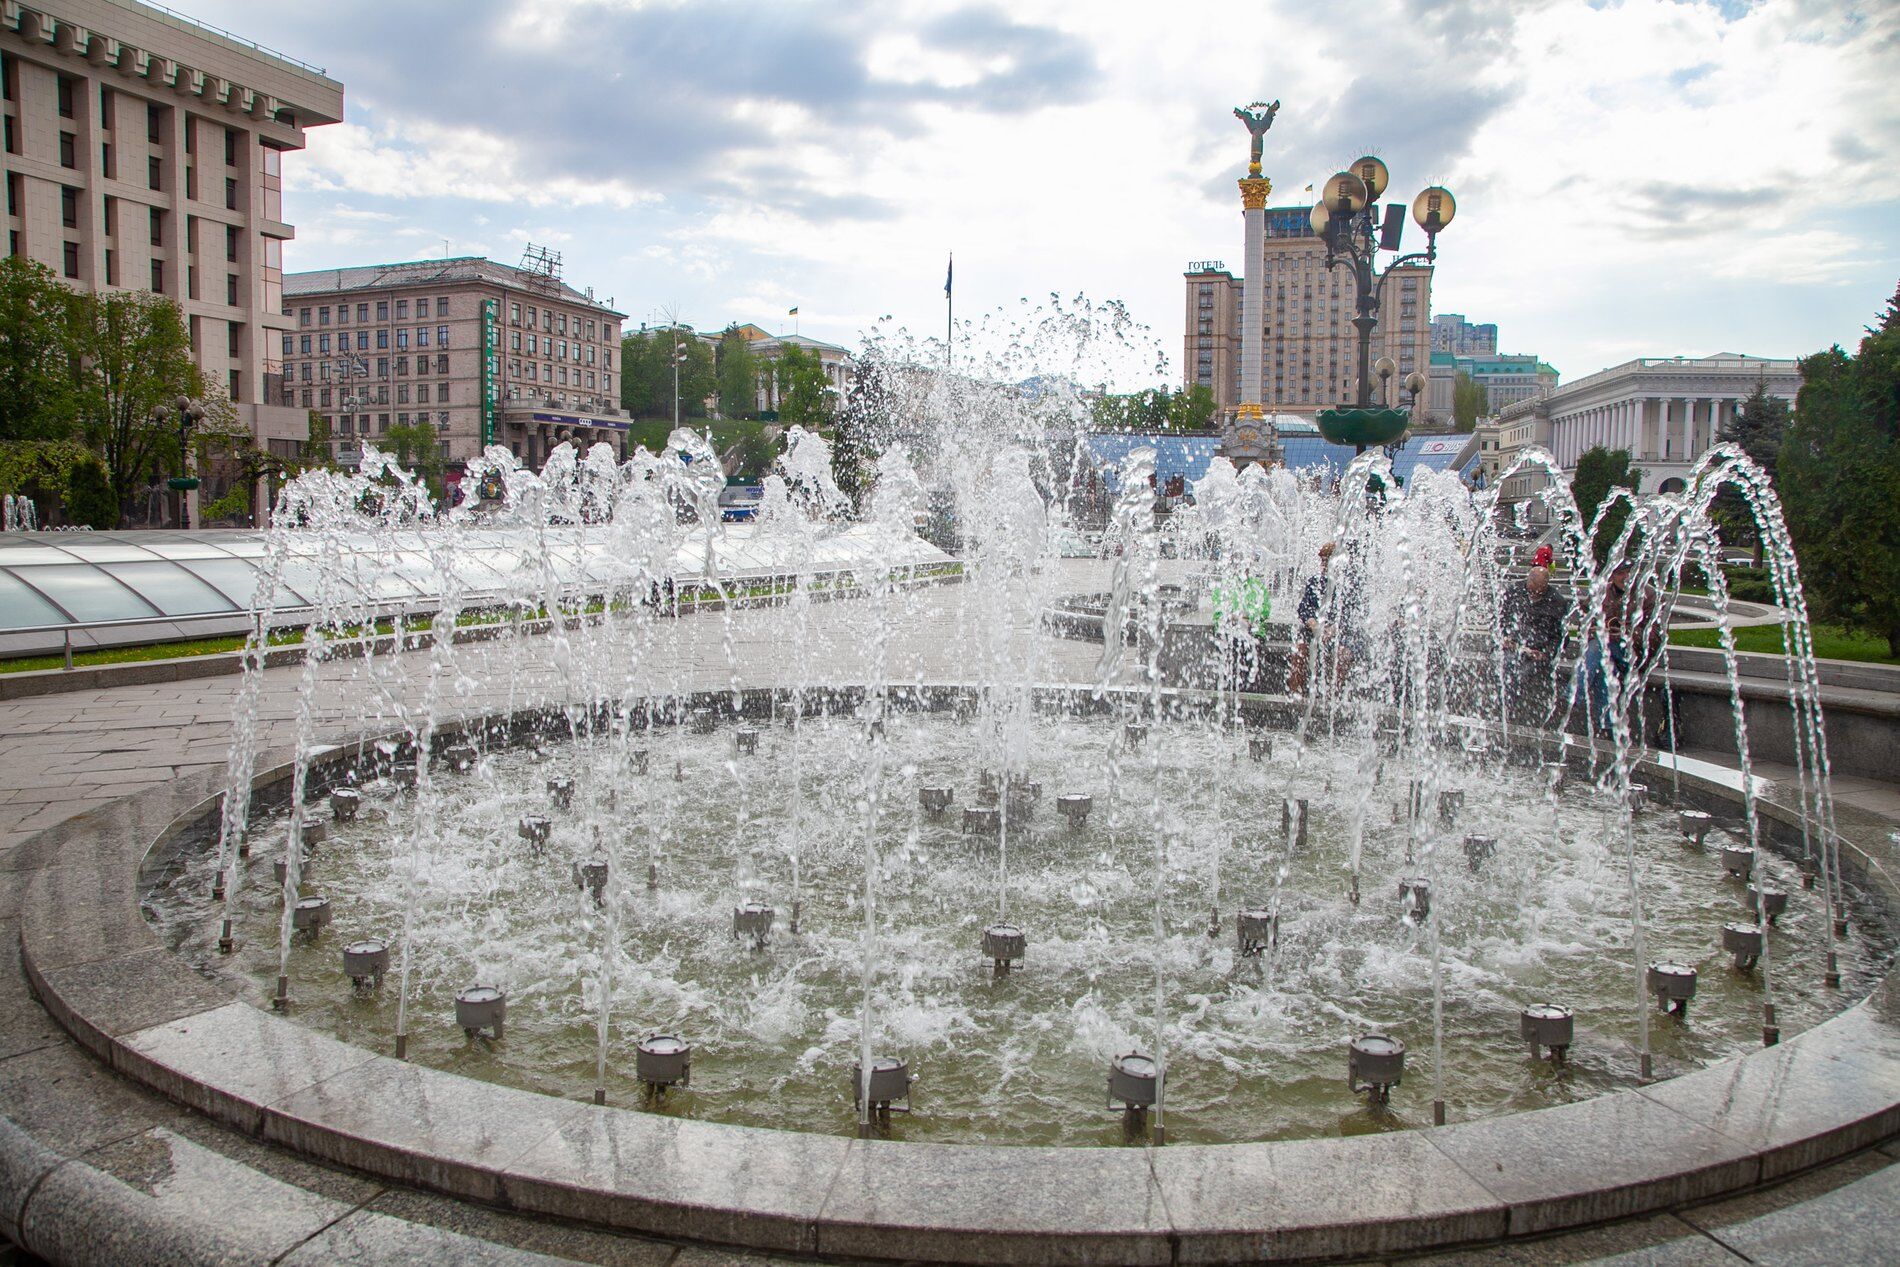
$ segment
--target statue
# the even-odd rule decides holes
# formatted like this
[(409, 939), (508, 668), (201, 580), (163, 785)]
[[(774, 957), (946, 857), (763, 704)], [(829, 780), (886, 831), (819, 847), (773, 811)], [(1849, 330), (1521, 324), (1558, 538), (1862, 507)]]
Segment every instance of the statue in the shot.
[(1264, 136), (1271, 127), (1281, 103), (1277, 100), (1269, 104), (1257, 101), (1245, 108), (1237, 107), (1232, 111), (1246, 126), (1251, 136), (1249, 172), (1258, 173), (1260, 169)]

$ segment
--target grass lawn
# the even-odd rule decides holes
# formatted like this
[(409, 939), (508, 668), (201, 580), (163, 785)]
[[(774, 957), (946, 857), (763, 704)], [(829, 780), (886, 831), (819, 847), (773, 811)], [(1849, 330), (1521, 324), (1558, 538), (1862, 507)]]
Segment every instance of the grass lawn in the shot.
[[(1838, 625), (1816, 624), (1811, 628), (1815, 652), (1818, 658), (1900, 664), (1900, 659), (1888, 654), (1888, 645), (1885, 639), (1846, 630)], [(1785, 654), (1781, 627), (1777, 625), (1748, 626), (1734, 630), (1737, 651), (1776, 654)], [(1707, 648), (1719, 648), (1718, 631), (1712, 629), (1672, 630), (1669, 641), (1673, 645)]]

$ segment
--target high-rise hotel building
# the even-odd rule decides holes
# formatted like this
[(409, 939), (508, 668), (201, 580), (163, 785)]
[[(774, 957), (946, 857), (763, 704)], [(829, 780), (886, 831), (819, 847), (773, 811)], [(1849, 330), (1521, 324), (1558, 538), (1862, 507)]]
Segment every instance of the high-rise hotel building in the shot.
[(307, 414), (281, 402), (281, 346), (289, 320), (283, 313), (283, 249), (295, 231), (283, 218), (281, 188), (284, 154), (303, 148), (305, 129), (341, 120), (344, 87), (313, 66), (133, 0), (0, 0), (0, 76), (2, 80), (7, 251), (39, 261), (72, 286), (91, 290), (148, 289), (179, 303), (197, 362), (207, 378), (223, 385), (261, 446), (290, 456), (307, 437)]
[[(1311, 415), (1318, 410), (1351, 402), (1357, 390), (1355, 294), (1348, 266), (1325, 267), (1325, 245), (1310, 227), (1310, 207), (1268, 207), (1265, 212), (1260, 258), (1243, 261), (1243, 277), (1236, 277), (1217, 262), (1192, 263), (1186, 273), (1185, 384), (1209, 386), (1220, 409), (1229, 411), (1240, 404), (1242, 346), (1241, 301), (1245, 269), (1257, 269), (1262, 279), (1261, 402), (1267, 412)], [(1371, 360), (1388, 355), (1400, 369), (1392, 385), (1395, 403), (1406, 403), (1398, 394), (1404, 375), (1429, 368), (1431, 350), (1431, 265), (1393, 269), (1382, 282), (1381, 309), (1372, 341)]]

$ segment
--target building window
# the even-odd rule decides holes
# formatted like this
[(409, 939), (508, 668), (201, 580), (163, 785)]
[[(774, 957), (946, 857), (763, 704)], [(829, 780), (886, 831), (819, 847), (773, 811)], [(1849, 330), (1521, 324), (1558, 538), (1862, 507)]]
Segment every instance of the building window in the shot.
[(64, 242), (63, 254), (64, 258), (64, 275), (68, 278), (75, 279), (79, 277), (79, 246), (77, 242)]
[(76, 144), (74, 134), (61, 131), (59, 138), (59, 162), (61, 167), (69, 169), (76, 169)]
[(331, 351), (331, 338), (329, 334), (325, 333), (318, 336), (318, 353), (328, 355)]
[(417, 403), (430, 403), (431, 388), (429, 384), (425, 383), (419, 383), (416, 387), (416, 397)]
[(380, 322), (389, 321), (389, 305), (388, 301), (378, 301), (376, 307), (376, 319)]
[(521, 321), (521, 305), (517, 302), (511, 302), (510, 307), (510, 325), (519, 325)]
[[(306, 383), (310, 382), (312, 377), (311, 366), (310, 362), (305, 362), (300, 365), (299, 379)], [(309, 402), (306, 398), (306, 404)]]
[(10, 113), (4, 116), (4, 147), (6, 152), (16, 154), (20, 153), (16, 117)]
[(350, 320), (350, 308), (348, 304), (342, 304), (337, 306), (336, 317), (338, 324), (347, 324)]
[(154, 293), (163, 294), (165, 290), (164, 279), (164, 261), (154, 259), (151, 263), (151, 289)]
[(397, 329), (396, 334), (396, 347), (399, 349), (407, 349), (409, 346), (409, 332), (406, 327)]
[(405, 356), (400, 356), (395, 359), (395, 374), (398, 376), (407, 376), (409, 371), (409, 358)]
[(448, 365), (448, 358), (446, 354), (437, 354), (435, 361), (435, 372), (439, 375), (445, 375), (449, 372)]
[(522, 335), (518, 330), (511, 333), (511, 350), (517, 352), (521, 351), (522, 347)]
[(395, 301), (395, 318), (398, 320), (406, 320), (408, 316), (408, 300), (404, 299), (399, 299)]
[(358, 330), (356, 333), (356, 347), (358, 351), (367, 351), (369, 348), (369, 332), (366, 330)]
[(234, 274), (227, 274), (226, 302), (229, 306), (236, 307), (239, 303), (239, 295), (238, 276)]
[(226, 128), (224, 138), (225, 162), (227, 166), (237, 166), (237, 133), (233, 130)]
[(437, 346), (446, 347), (449, 341), (449, 327), (445, 325), (441, 325), (436, 328), (436, 338)]
[(318, 324), (321, 326), (328, 326), (331, 322), (331, 308), (327, 306), (318, 307)]
[(419, 319), (428, 317), (430, 314), (430, 299), (426, 297), (419, 297), (416, 301), (416, 317)]
[(397, 384), (396, 393), (396, 404), (405, 404), (409, 403), (410, 397), (410, 387), (408, 383)]
[(380, 350), (386, 350), (389, 346), (389, 329), (379, 329), (376, 333), (376, 347)]
[(367, 323), (369, 319), (369, 307), (367, 303), (358, 303), (356, 310), (356, 320), (360, 323)]
[(225, 232), (226, 238), (226, 255), (227, 261), (235, 263), (238, 259), (239, 231), (236, 226), (226, 226)]
[(416, 328), (416, 347), (425, 347), (429, 346), (430, 336), (429, 328), (425, 326), (421, 326)]

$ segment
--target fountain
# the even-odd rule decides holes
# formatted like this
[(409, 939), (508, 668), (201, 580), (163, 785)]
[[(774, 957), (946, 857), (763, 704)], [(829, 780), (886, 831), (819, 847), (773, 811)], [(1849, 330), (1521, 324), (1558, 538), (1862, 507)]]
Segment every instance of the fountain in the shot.
[[(470, 472), (503, 488), (484, 508), (425, 509), (388, 465), (297, 480), (272, 546), (320, 610), (286, 799), (248, 802), (256, 746), (233, 753), (231, 815), (152, 908), (184, 955), (284, 1001), (285, 1017), (417, 1064), (689, 1124), (981, 1145), (1235, 1144), (1368, 1130), (1533, 1109), (1629, 1091), (1651, 1077), (1651, 1027), (1671, 1073), (1751, 1052), (1774, 1021), (1795, 1033), (1825, 1021), (1876, 971), (1885, 942), (1835, 932), (1847, 916), (1881, 927), (1840, 872), (1809, 659), (1792, 669), (1805, 823), (1764, 815), (1745, 776), (1724, 796), (1644, 747), (1660, 719), (1645, 689), (1660, 669), (1640, 658), (1527, 718), (1509, 694), (1492, 633), (1515, 577), (1496, 497), (1424, 468), (1398, 483), (1383, 452), (1342, 463), (1337, 483), (1215, 461), (1188, 504), (1158, 519), (1139, 450), (1110, 477), (1090, 459), (1084, 406), (1061, 385), (1041, 398), (912, 372), (889, 375), (897, 405), (941, 423), (956, 391), (959, 424), (881, 431), (846, 499), (820, 436), (793, 435), (753, 524), (718, 523), (719, 456), (689, 431), (658, 453), (560, 447), (538, 473), (494, 448)], [(1758, 473), (1728, 452), (1700, 465), (1687, 493), (1656, 498), (1610, 550), (1666, 597), (1710, 555), (1712, 497), (1725, 486), (1769, 507)], [(400, 575), (444, 579), (427, 652), (322, 651), (378, 617)], [(1576, 567), (1576, 624), (1600, 637), (1606, 584), (1565, 486), (1539, 495)], [(1753, 903), (1719, 943), (1745, 973), (1711, 970), (1710, 862), (1696, 851), (1720, 815), (1735, 819), (1722, 861)], [(1317, 639), (1304, 691), (1281, 693), (1295, 613), (1329, 541), (1334, 579), (1313, 589), (1337, 645)], [(344, 954), (278, 935), (320, 888)], [(382, 721), (350, 747), (317, 727), (339, 699)], [(1085, 522), (1103, 534), (1108, 561), (1061, 560), (1053, 541)], [(1052, 614), (1087, 606), (1100, 647), (1051, 636)], [(1251, 583), (1266, 602), (1243, 622), (1219, 604)], [(312, 850), (316, 789), (330, 789), (331, 839)], [(916, 535), (934, 517), (960, 535), (952, 557)], [(1793, 558), (1769, 535), (1779, 591), (1793, 594)], [(282, 874), (242, 861), (249, 841), (282, 856)], [(1809, 873), (1817, 888), (1786, 916), (1794, 878)], [(1112, 1123), (1094, 1110), (1105, 1067)]]

